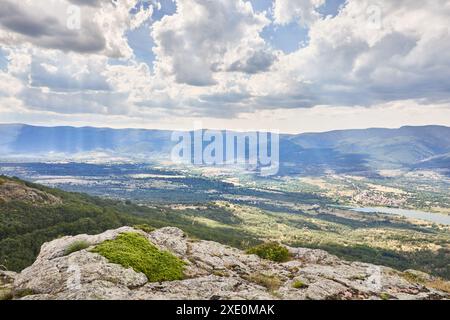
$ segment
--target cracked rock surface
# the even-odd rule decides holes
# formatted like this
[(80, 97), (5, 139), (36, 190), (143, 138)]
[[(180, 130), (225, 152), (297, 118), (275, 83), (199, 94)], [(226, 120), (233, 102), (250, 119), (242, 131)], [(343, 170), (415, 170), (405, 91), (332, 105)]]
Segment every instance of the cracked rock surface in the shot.
[[(97, 235), (80, 235), (72, 237), (64, 237), (44, 244), (34, 264), (19, 274), (0, 272), (0, 280), (8, 278), (8, 285), (13, 292), (22, 294), (14, 295), (15, 299), (118, 299), (123, 300), (180, 299), (247, 299), (251, 300), (266, 299), (284, 299), (288, 300), (311, 299), (340, 299), (344, 300), (365, 299), (449, 299), (448, 294), (419, 283), (414, 283), (400, 272), (389, 268), (365, 263), (344, 261), (324, 251), (300, 248), (288, 248), (293, 258), (287, 263), (277, 263), (261, 259), (255, 255), (249, 255), (240, 250), (210, 241), (195, 241), (188, 238), (180, 229), (168, 227), (148, 233), (128, 227), (124, 227)], [(154, 283), (149, 282), (145, 275), (112, 263), (100, 255), (89, 250), (104, 241), (114, 239), (123, 232), (135, 232), (143, 235), (158, 248), (169, 251), (186, 262), (185, 280)], [(92, 247), (65, 256), (66, 248), (76, 241), (87, 241)], [(421, 277), (432, 281), (432, 276), (421, 273)]]

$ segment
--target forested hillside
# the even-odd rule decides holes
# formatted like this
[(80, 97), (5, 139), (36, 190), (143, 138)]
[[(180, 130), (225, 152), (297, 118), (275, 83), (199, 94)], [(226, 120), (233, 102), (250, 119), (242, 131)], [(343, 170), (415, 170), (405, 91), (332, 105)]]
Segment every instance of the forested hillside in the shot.
[[(81, 234), (96, 234), (110, 229), (128, 225), (149, 225), (153, 227), (176, 226), (181, 227), (192, 235), (208, 239), (213, 239), (240, 246), (240, 241), (249, 238), (244, 234), (229, 231), (217, 232), (207, 227), (197, 226), (193, 227), (189, 219), (167, 209), (142, 207), (126, 202), (115, 200), (107, 200), (76, 193), (70, 193), (33, 184), (16, 179), (0, 177), (0, 195), (11, 194), (11, 189), (15, 189), (15, 194), (28, 194), (28, 196), (19, 200), (0, 198), (0, 265), (9, 270), (19, 271), (33, 263), (43, 243), (62, 236)], [(36, 198), (36, 193), (48, 198), (59, 199), (52, 203), (41, 202), (42, 198)]]

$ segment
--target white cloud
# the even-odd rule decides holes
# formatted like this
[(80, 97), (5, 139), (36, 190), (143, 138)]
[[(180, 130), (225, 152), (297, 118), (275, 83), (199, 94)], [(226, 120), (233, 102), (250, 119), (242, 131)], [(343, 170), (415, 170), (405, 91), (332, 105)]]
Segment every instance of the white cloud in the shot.
[(22, 87), (22, 82), (18, 79), (14, 77), (7, 73), (3, 72), (0, 71), (0, 97), (6, 97), (13, 96), (19, 93)]
[(77, 114), (81, 113), (90, 114), (127, 114), (129, 106), (127, 102), (128, 93), (121, 92), (114, 90), (107, 77), (104, 73), (108, 59), (101, 56), (85, 56), (73, 53), (64, 53), (54, 50), (35, 48), (18, 48), (17, 50), (9, 49), (9, 62), (6, 72), (0, 73), (2, 79), (5, 79), (5, 85), (0, 86), (0, 96), (2, 91), (7, 95), (21, 100), (24, 106), (30, 109), (38, 111), (50, 111), (54, 113), (69, 114)]
[[(318, 104), (339, 105), (371, 105), (383, 102), (410, 99), (427, 99), (431, 101), (450, 100), (450, 77), (450, 55), (442, 54), (450, 49), (450, 31), (448, 21), (450, 14), (449, 0), (423, 1), (378, 1), (379, 6), (374, 9), (372, 0), (350, 0), (335, 18), (328, 17), (317, 21), (310, 29), (310, 40), (308, 45), (289, 55), (284, 55), (274, 67), (274, 73), (258, 75), (251, 84), (252, 92), (276, 100), (276, 96), (282, 96), (284, 100), (290, 98), (286, 107), (310, 107)], [(279, 106), (274, 101), (274, 107)]]
[[(55, 0), (51, 6), (42, 6), (41, 0), (20, 2), (3, 0), (0, 12), (0, 44), (8, 59), (6, 71), (0, 71), (0, 107), (3, 119), (14, 119), (14, 111), (18, 118), (82, 122), (111, 121), (116, 126), (124, 125), (172, 127), (183, 126), (197, 118), (203, 118), (206, 126), (234, 128), (238, 129), (261, 124), (267, 127), (272, 123), (282, 131), (295, 131), (362, 126), (382, 126), (382, 118), (376, 112), (385, 113), (385, 126), (399, 126), (403, 124), (444, 124), (450, 117), (450, 57), (450, 0), (401, 1), (379, 0), (376, 7), (370, 0), (349, 0), (335, 17), (321, 17), (316, 11), (323, 1), (274, 1), (273, 21), (269, 21), (268, 12), (254, 13), (250, 3), (243, 0), (177, 0), (177, 12), (151, 25), (156, 58), (154, 66), (147, 65), (135, 57), (126, 37), (126, 33), (149, 20), (153, 7), (140, 11), (135, 0), (120, 1), (115, 6), (106, 0)], [(289, 54), (273, 51), (261, 35), (261, 31), (272, 23), (276, 25), (296, 22), (309, 28), (309, 42), (295, 52)], [(82, 5), (82, 32), (70, 32), (65, 29), (66, 9), (69, 4)]]
[(20, 44), (29, 43), (39, 47), (81, 53), (97, 53), (113, 57), (128, 57), (132, 54), (125, 38), (125, 31), (131, 28), (135, 28), (152, 16), (153, 6), (141, 10), (135, 15), (130, 15), (130, 11), (136, 4), (135, 0), (114, 1), (88, 0), (56, 0), (52, 1), (44, 0), (27, 0), (21, 1), (1, 0), (0, 5), (0, 43), (9, 46), (16, 46)]
[(305, 27), (309, 26), (315, 22), (320, 19), (321, 15), (316, 10), (325, 3), (325, 0), (275, 0), (273, 7), (274, 18), (276, 23), (281, 25), (288, 24), (292, 22), (296, 22), (300, 25)]
[(202, 0), (177, 0), (177, 11), (175, 15), (165, 17), (153, 25), (153, 36), (157, 45), (154, 51), (157, 56), (157, 65), (158, 71), (168, 75), (174, 75), (177, 82), (197, 86), (203, 86), (217, 84), (215, 73), (228, 71), (248, 73), (256, 73), (268, 70), (276, 58), (269, 50), (259, 34), (269, 21), (264, 14), (254, 12), (250, 3), (239, 0), (218, 0), (214, 1)]

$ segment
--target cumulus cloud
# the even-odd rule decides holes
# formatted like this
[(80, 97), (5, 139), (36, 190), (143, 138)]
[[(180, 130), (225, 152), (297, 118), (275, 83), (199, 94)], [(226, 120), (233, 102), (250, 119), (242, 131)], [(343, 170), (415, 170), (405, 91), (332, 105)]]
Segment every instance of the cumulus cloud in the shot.
[(94, 7), (98, 7), (100, 6), (102, 2), (111, 2), (111, 0), (107, 1), (109, 0), (69, 0), (69, 2), (70, 2), (77, 5), (82, 5)]
[(277, 57), (273, 52), (265, 51), (259, 51), (252, 54), (246, 59), (242, 60), (238, 60), (232, 63), (227, 69), (229, 71), (238, 71), (250, 74), (255, 74), (261, 72), (266, 71), (270, 68), (277, 58)]
[(34, 55), (30, 68), (28, 76), (30, 86), (35, 87), (44, 87), (49, 88), (54, 91), (111, 91), (112, 89), (105, 76), (102, 75), (106, 62), (99, 58), (96, 59), (92, 58), (87, 60), (73, 55), (63, 55), (55, 52), (53, 55)]
[[(372, 1), (365, 0), (349, 1), (336, 17), (317, 20), (310, 28), (308, 45), (291, 54), (282, 56), (275, 67), (277, 74), (261, 75), (255, 78), (252, 86), (253, 92), (267, 96), (300, 97), (297, 104), (293, 103), (293, 107), (308, 107), (319, 104), (338, 105), (370, 105), (390, 101), (410, 99), (427, 99), (431, 101), (449, 100), (450, 79), (446, 76), (450, 70), (450, 56), (441, 53), (449, 50), (450, 36), (448, 21), (450, 14), (450, 5), (447, 0), (427, 1), (378, 1), (375, 7)], [(268, 86), (274, 90), (265, 91)]]
[[(450, 111), (450, 52), (450, 2), (446, 0), (403, 1), (379, 0), (375, 4), (368, 0), (347, 0), (336, 15), (324, 17), (318, 13), (325, 0), (274, 0), (272, 10), (255, 12), (248, 0), (176, 0), (176, 12), (165, 16), (139, 30), (149, 30), (141, 47), (147, 45), (149, 53), (153, 48), (154, 64), (141, 63), (153, 58), (137, 59), (126, 34), (148, 22), (157, 2), (144, 6), (137, 0), (112, 1), (106, 0), (61, 0), (43, 3), (39, 0), (19, 2), (4, 0), (0, 4), (0, 45), (7, 65), (0, 69), (0, 108), (3, 117), (10, 104), (16, 106), (18, 115), (29, 109), (32, 115), (52, 113), (54, 117), (69, 117), (86, 119), (93, 115), (103, 118), (126, 119), (151, 119), (150, 127), (168, 117), (175, 127), (186, 114), (207, 119), (213, 123), (236, 121), (253, 125), (252, 114), (270, 117), (274, 111), (286, 115), (282, 120), (290, 123), (290, 130), (295, 131), (298, 116), (307, 116), (317, 122), (321, 113), (324, 119), (343, 116), (352, 119), (349, 113), (356, 109), (362, 117), (374, 118), (371, 110), (390, 110), (394, 115), (406, 114), (408, 108), (417, 116), (421, 116), (418, 110), (434, 109), (434, 117)], [(289, 30), (295, 22), (309, 31), (304, 44), (292, 53), (284, 53), (271, 48), (269, 38), (279, 36), (277, 29)], [(67, 29), (67, 7), (77, 4), (81, 11), (81, 31)]]
[(152, 15), (153, 6), (140, 10), (138, 14), (131, 16), (129, 11), (135, 6), (136, 1), (128, 0), (124, 1), (64, 0), (55, 1), (41, 0), (26, 0), (22, 1), (2, 0), (0, 4), (0, 43), (15, 46), (20, 44), (29, 43), (42, 48), (55, 49), (67, 52), (75, 52), (85, 54), (97, 53), (113, 57), (126, 57), (131, 55), (131, 51), (124, 36), (127, 29), (137, 27)]
[(71, 53), (64, 53), (56, 50), (20, 48), (15, 50), (10, 49), (8, 55), (9, 64), (6, 70), (0, 73), (0, 79), (5, 80), (5, 84), (0, 87), (0, 95), (12, 97), (20, 100), (23, 106), (30, 110), (44, 112), (51, 112), (55, 114), (129, 114), (128, 93), (115, 90), (104, 72), (108, 59), (101, 56), (90, 57)]
[(226, 71), (249, 73), (256, 73), (268, 70), (276, 58), (266, 45), (260, 34), (261, 30), (270, 23), (264, 14), (254, 12), (250, 3), (239, 0), (219, 0), (215, 1), (201, 0), (177, 0), (177, 11), (175, 15), (165, 17), (153, 25), (153, 35), (156, 45), (154, 51), (157, 56), (157, 66), (160, 72), (175, 76), (176, 82), (197, 86), (205, 86), (217, 84), (214, 73)]
[(275, 0), (273, 7), (274, 17), (276, 23), (281, 25), (290, 23), (295, 22), (305, 27), (309, 26), (315, 22), (320, 19), (321, 15), (317, 11), (318, 8), (324, 4), (326, 0)]

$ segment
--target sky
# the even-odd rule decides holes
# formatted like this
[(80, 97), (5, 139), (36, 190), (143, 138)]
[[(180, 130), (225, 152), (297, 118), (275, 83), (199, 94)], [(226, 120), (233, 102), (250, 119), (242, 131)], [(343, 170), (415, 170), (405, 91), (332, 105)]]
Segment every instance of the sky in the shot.
[(378, 127), (394, 128), (406, 125), (450, 125), (450, 0), (232, 0), (26, 0), (22, 1), (0, 0), (0, 123), (23, 123), (49, 126), (62, 125), (112, 127), (118, 128), (131, 127), (178, 130), (202, 127), (217, 129), (250, 130), (269, 130), (289, 133), (316, 132), (340, 129)]

